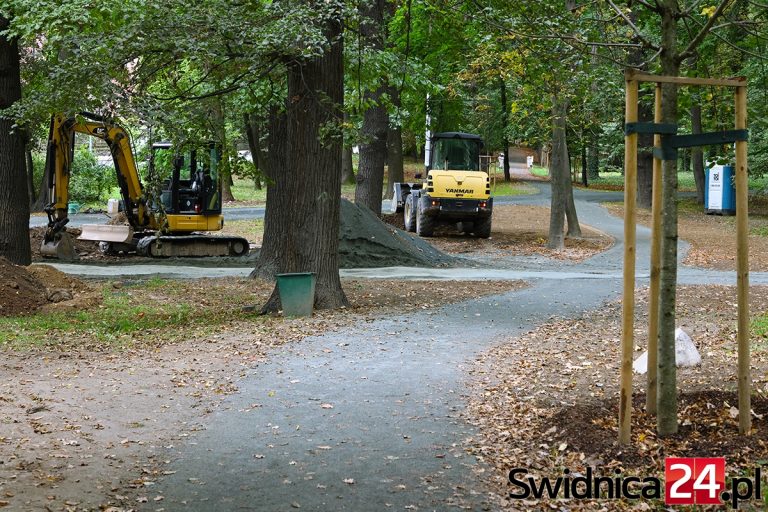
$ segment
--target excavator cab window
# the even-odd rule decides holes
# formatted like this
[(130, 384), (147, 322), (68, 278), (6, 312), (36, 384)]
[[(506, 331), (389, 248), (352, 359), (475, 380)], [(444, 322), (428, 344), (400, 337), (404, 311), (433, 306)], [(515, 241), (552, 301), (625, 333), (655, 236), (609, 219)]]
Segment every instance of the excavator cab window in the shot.
[(435, 169), (466, 170), (475, 171), (479, 170), (479, 163), (480, 145), (477, 140), (456, 138), (443, 138), (434, 140), (433, 154), (433, 163), (431, 167)]
[(153, 144), (153, 170), (160, 178), (164, 179), (161, 194), (163, 206), (166, 213), (183, 214), (217, 214), (221, 212), (220, 187), (218, 176), (218, 153), (215, 147), (189, 151), (183, 154), (174, 154), (171, 145), (167, 143)]

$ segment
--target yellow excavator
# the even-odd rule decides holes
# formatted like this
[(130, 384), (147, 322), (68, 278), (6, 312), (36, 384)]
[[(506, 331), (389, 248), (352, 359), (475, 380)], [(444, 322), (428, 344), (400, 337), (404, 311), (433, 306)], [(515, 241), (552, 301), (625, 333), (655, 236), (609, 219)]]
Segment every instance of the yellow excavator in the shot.
[[(216, 145), (211, 145), (204, 151), (195, 151), (163, 159), (170, 162), (170, 176), (163, 181), (159, 197), (154, 199), (148, 197), (142, 184), (127, 131), (120, 126), (98, 115), (84, 112), (76, 116), (54, 115), (51, 121), (47, 151), (46, 166), (51, 203), (44, 208), (48, 216), (48, 224), (41, 247), (41, 255), (70, 261), (78, 258), (72, 240), (65, 228), (69, 220), (69, 187), (74, 151), (75, 134), (79, 133), (95, 137), (105, 141), (112, 155), (122, 200), (122, 206), (129, 225), (84, 224), (79, 239), (99, 241), (101, 250), (108, 253), (133, 252), (144, 256), (161, 257), (243, 256), (248, 254), (249, 244), (245, 238), (233, 236), (217, 236), (198, 232), (222, 230), (224, 221), (221, 208), (221, 186), (217, 170), (219, 159)], [(172, 150), (170, 143), (153, 144), (149, 173), (155, 173), (154, 164), (156, 152)]]

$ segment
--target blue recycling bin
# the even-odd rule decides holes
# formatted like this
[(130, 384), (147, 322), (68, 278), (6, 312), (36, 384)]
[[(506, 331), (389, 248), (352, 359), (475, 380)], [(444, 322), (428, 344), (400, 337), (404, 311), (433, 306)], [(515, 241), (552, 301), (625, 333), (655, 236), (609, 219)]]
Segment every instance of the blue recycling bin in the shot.
[(736, 201), (736, 194), (734, 182), (734, 167), (730, 165), (715, 165), (706, 170), (705, 205), (705, 210), (707, 214), (730, 215), (735, 215)]

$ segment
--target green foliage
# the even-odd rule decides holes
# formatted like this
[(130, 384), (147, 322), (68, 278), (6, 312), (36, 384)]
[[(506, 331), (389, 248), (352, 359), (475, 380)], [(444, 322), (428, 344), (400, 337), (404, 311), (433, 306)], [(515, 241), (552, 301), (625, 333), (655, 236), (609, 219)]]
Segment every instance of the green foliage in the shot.
[(95, 157), (85, 145), (76, 148), (72, 166), (72, 174), (70, 184), (70, 200), (81, 203), (95, 203), (105, 201), (110, 191), (117, 185), (116, 174), (113, 166), (100, 165)]

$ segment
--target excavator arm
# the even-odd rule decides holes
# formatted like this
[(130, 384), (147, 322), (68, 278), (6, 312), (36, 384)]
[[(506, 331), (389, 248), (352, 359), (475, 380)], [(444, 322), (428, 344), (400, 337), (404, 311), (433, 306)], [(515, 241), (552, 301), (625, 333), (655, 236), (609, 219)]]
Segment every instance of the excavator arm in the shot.
[(45, 255), (70, 260), (77, 258), (72, 243), (64, 229), (68, 222), (69, 184), (74, 153), (75, 134), (80, 133), (95, 137), (105, 141), (111, 152), (128, 222), (133, 229), (156, 229), (156, 219), (148, 207), (130, 142), (129, 134), (121, 127), (91, 113), (82, 113), (75, 117), (68, 117), (62, 114), (57, 114), (52, 117), (49, 134), (46, 163), (46, 168), (49, 179), (48, 184), (52, 201), (45, 209), (49, 220), (41, 251)]

